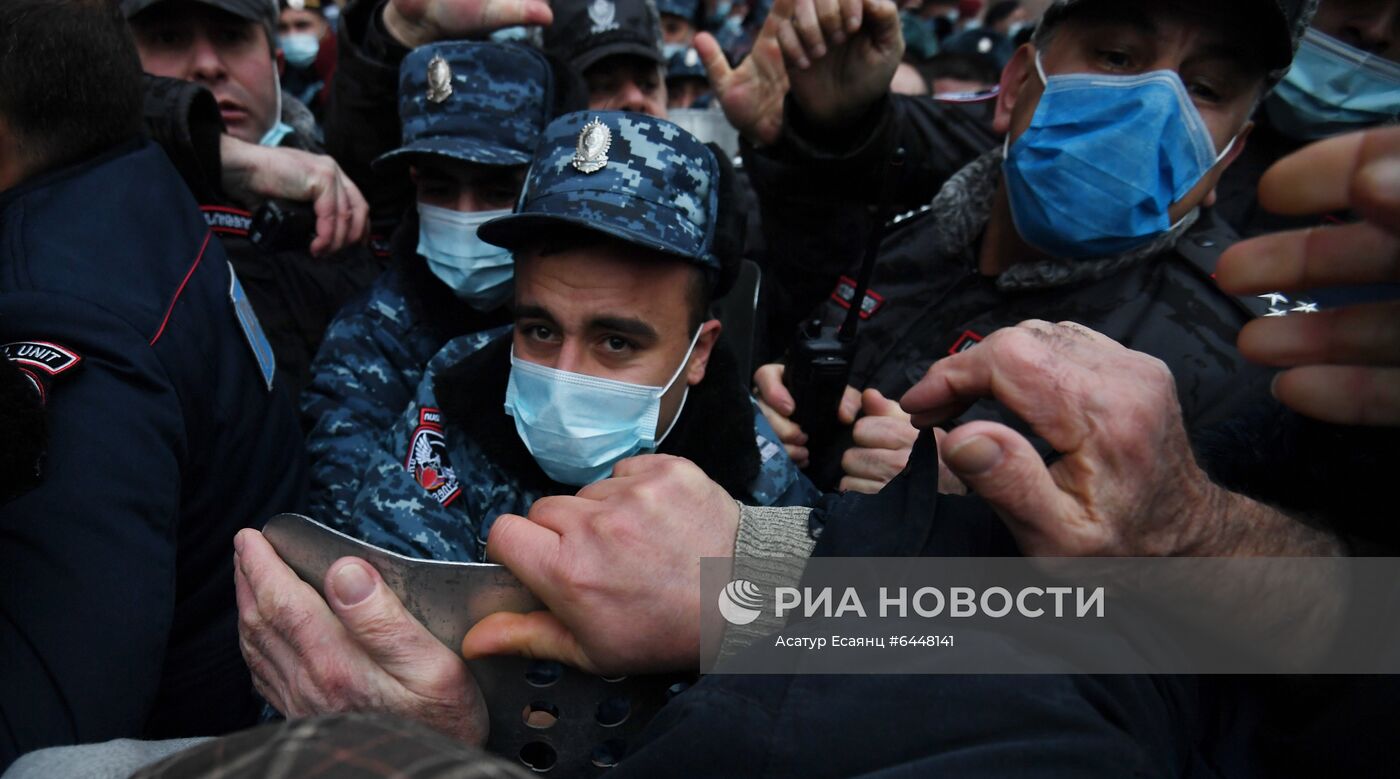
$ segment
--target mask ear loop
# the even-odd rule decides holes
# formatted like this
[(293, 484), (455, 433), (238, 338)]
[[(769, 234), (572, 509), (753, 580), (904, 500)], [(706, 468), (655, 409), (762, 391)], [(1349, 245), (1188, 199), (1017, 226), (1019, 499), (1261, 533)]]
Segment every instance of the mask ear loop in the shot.
[[(704, 329), (702, 325), (697, 331), (691, 342), (686, 354), (681, 363), (671, 378), (658, 394), (658, 399), (667, 392), (679, 377), (687, 365), (700, 336)], [(684, 389), (681, 403), (667, 428), (657, 440), (653, 446), (653, 450), (661, 444), (669, 435), (674, 428), (682, 413), (688, 398), (689, 384)]]

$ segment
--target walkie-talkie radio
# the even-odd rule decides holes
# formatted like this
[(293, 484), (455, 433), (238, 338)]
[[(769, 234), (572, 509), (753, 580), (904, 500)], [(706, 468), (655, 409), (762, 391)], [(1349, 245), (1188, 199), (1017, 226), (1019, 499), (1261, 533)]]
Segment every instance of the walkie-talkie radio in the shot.
[[(819, 321), (808, 321), (800, 327), (790, 352), (783, 379), (795, 402), (794, 420), (809, 437), (809, 445), (815, 457), (817, 448), (830, 443), (838, 432), (838, 410), (850, 377), (857, 341), (858, 329), (869, 285), (889, 214), (894, 189), (901, 173), (905, 155), (904, 148), (896, 148), (892, 154), (876, 211), (875, 220), (869, 234), (859, 275), (844, 321), (839, 327), (821, 325)], [(820, 486), (823, 472), (829, 469), (814, 459), (808, 470)]]
[(286, 251), (307, 251), (315, 237), (316, 214), (308, 204), (276, 200), (271, 200), (264, 204), (253, 217), (249, 237), (251, 242), (267, 253)]

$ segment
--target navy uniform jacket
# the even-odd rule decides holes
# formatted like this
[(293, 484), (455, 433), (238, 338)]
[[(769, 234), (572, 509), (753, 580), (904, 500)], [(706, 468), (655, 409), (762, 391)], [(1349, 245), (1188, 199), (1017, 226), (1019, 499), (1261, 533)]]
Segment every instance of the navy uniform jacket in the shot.
[(147, 142), (131, 142), (85, 163), (42, 176), (0, 195), (0, 345), (44, 394), (50, 432), (42, 482), (0, 509), (0, 769), (22, 752), (46, 746), (127, 737), (159, 738), (224, 732), (246, 726), (256, 718), (249, 676), (238, 648), (232, 575), (231, 536), (303, 503), (305, 472), (294, 411), (276, 385), (272, 354), (248, 305), (234, 306), (242, 291), (188, 191), (163, 151)]

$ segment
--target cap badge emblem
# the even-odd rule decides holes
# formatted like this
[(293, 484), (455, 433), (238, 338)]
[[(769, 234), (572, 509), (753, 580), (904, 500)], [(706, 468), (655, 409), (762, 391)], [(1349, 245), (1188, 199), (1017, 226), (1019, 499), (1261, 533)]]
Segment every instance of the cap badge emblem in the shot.
[(611, 147), (612, 137), (611, 130), (596, 117), (584, 126), (580, 132), (572, 162), (575, 169), (588, 175), (603, 169), (609, 162), (607, 154)]
[(440, 104), (446, 101), (453, 93), (452, 72), (448, 62), (438, 53), (428, 64), (427, 75), (428, 86), (427, 99), (431, 102)]

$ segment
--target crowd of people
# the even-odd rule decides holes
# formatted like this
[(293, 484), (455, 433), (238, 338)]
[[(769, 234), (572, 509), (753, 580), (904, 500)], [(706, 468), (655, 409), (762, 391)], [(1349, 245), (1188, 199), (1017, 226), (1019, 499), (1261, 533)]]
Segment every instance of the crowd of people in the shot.
[[(0, 0), (0, 706), (0, 772), (6, 776), (511, 776), (539, 765), (483, 751), (489, 727), (483, 695), (464, 660), (509, 655), (551, 660), (608, 677), (698, 670), (702, 655), (737, 652), (784, 627), (766, 615), (702, 647), (701, 558), (769, 559), (795, 583), (810, 557), (1392, 557), (1400, 536), (1383, 490), (1400, 456), (1400, 0), (266, 0)], [(1395, 765), (1400, 689), (1392, 677), (1027, 676), (713, 676), (674, 696), (609, 771), (627, 775), (1277, 776), (1383, 774)], [(413, 617), (373, 565), (341, 558), (315, 588), (303, 583), (258, 530), (276, 514), (295, 513), (412, 559), (502, 563), (548, 608), (487, 616), (453, 652)]]

